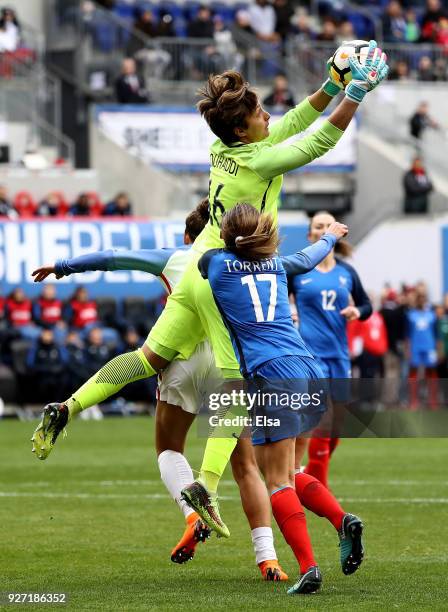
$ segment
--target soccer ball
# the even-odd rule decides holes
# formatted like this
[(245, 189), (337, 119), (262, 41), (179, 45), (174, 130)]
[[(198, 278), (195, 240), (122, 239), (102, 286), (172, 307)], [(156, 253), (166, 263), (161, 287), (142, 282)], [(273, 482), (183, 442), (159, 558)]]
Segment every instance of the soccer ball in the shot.
[(332, 80), (344, 89), (352, 79), (350, 67), (348, 59), (350, 56), (355, 55), (362, 65), (364, 64), (367, 58), (369, 43), (368, 41), (360, 40), (354, 40), (352, 41), (344, 41), (340, 47), (335, 52), (329, 61), (328, 68)]

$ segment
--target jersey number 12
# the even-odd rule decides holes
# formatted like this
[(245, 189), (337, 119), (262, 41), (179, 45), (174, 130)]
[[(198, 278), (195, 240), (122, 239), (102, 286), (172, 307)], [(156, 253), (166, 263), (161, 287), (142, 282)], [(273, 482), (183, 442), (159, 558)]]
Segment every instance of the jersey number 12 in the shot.
[[(256, 276), (252, 275), (246, 275), (241, 278), (241, 283), (248, 286), (254, 309), (257, 322), (273, 321), (275, 316), (275, 310), (277, 302), (277, 278), (275, 274), (257, 274)], [(270, 292), (269, 305), (266, 318), (265, 320), (260, 298), (255, 280), (255, 279), (260, 282), (270, 282)]]
[(337, 294), (335, 290), (323, 290), (321, 291), (322, 299), (322, 306), (324, 310), (334, 311), (336, 308), (334, 304), (337, 296)]

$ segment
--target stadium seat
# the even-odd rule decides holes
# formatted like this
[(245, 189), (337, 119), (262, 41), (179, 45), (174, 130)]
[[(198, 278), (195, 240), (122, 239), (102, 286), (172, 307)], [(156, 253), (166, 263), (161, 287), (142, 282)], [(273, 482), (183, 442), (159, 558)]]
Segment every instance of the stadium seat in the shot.
[(13, 368), (16, 374), (23, 376), (28, 374), (28, 369), (26, 363), (28, 353), (32, 345), (32, 342), (25, 340), (19, 339), (21, 340), (14, 340), (11, 344), (11, 350), (12, 362)]
[(6, 365), (0, 364), (0, 397), (5, 403), (12, 402), (16, 401), (17, 390), (17, 386), (16, 377), (13, 371), (8, 367)]
[(136, 327), (141, 335), (145, 335), (153, 325), (156, 319), (155, 310), (153, 303), (148, 303), (143, 297), (128, 297), (123, 300), (123, 316), (129, 325)]
[(115, 298), (105, 296), (96, 298), (98, 316), (101, 322), (106, 325), (113, 325), (116, 319), (117, 313), (117, 304)]
[(33, 217), (37, 209), (37, 205), (33, 197), (29, 191), (24, 190), (16, 193), (14, 200), (14, 206), (18, 213), (20, 217), (28, 218)]

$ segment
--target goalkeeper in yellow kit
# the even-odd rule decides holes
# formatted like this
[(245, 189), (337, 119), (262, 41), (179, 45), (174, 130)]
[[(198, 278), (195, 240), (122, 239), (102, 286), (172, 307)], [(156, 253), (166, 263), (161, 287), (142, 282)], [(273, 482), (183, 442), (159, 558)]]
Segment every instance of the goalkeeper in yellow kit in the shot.
[[(205, 250), (224, 246), (220, 236), (220, 225), (223, 214), (237, 203), (244, 201), (276, 218), (283, 173), (309, 163), (335, 146), (350, 122), (366, 92), (376, 86), (387, 74), (386, 58), (371, 40), (368, 62), (362, 67), (356, 59), (352, 63), (353, 80), (347, 88), (345, 98), (316, 132), (287, 146), (281, 146), (284, 141), (305, 130), (317, 119), (340, 89), (328, 79), (321, 88), (283, 116), (273, 127), (269, 127), (269, 114), (263, 110), (257, 95), (238, 72), (230, 71), (210, 77), (197, 107), (217, 137), (210, 150), (210, 220), (194, 244), (195, 256), (168, 300), (165, 309), (141, 349), (115, 357), (103, 367), (65, 402), (50, 404), (45, 408), (43, 418), (33, 436), (33, 445), (40, 459), (46, 458), (69, 418), (116, 393), (128, 383), (153, 375), (162, 370), (175, 358), (188, 359), (199, 342), (208, 337), (212, 345), (217, 367), (223, 371), (224, 377), (233, 380), (241, 378), (238, 365), (229, 336), (213, 298), (208, 281), (202, 279), (197, 267), (197, 261)], [(237, 443), (238, 431), (231, 431), (224, 437), (218, 431), (208, 440), (198, 481), (185, 491), (185, 496), (209, 525), (221, 535), (228, 536), (229, 532), (219, 514), (216, 493), (219, 480)]]

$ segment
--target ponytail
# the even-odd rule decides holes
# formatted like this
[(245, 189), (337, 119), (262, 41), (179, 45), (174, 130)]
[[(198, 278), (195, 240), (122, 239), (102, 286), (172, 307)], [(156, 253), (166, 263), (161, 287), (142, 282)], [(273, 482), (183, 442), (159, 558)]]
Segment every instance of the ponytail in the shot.
[(273, 256), (276, 252), (280, 242), (277, 229), (271, 216), (267, 214), (261, 214), (252, 206), (248, 204), (238, 204), (224, 215), (221, 228), (222, 237), (227, 247), (240, 257), (250, 260), (256, 260), (265, 259)]

